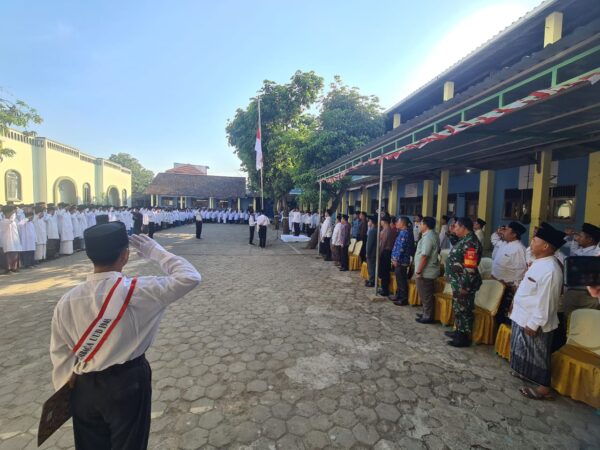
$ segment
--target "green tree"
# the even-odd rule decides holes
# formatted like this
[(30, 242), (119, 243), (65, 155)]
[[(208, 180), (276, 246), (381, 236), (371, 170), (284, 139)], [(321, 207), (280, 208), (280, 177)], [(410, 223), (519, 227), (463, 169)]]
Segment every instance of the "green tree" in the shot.
[[(314, 127), (314, 117), (308, 113), (309, 108), (316, 102), (323, 87), (323, 79), (312, 71), (308, 72), (296, 71), (287, 84), (278, 84), (266, 79), (258, 93), (261, 103), (262, 139), (264, 189), (266, 194), (283, 205), (285, 216), (287, 216), (287, 194), (294, 186), (293, 174), (296, 172), (298, 147), (305, 145)], [(229, 144), (240, 159), (242, 170), (248, 173), (249, 187), (254, 190), (260, 190), (260, 174), (256, 169), (255, 139), (258, 122), (257, 102), (253, 99), (245, 109), (237, 109), (234, 119), (227, 122), (226, 131)], [(284, 220), (284, 232), (288, 232), (288, 222)]]
[(36, 110), (20, 100), (12, 101), (4, 98), (0, 98), (0, 163), (6, 157), (11, 157), (15, 154), (14, 150), (4, 147), (2, 138), (10, 127), (15, 127), (24, 129), (23, 133), (27, 136), (34, 136), (35, 133), (26, 129), (30, 123), (41, 124), (43, 120)]
[(127, 153), (119, 153), (110, 155), (109, 160), (129, 169), (132, 171), (132, 194), (143, 194), (154, 178), (154, 174), (151, 170), (147, 169), (133, 156)]
[[(355, 87), (349, 87), (343, 83), (341, 77), (335, 76), (328, 92), (320, 101), (320, 113), (316, 120), (315, 130), (305, 146), (298, 147), (298, 153), (296, 157), (299, 162), (293, 177), (296, 185), (304, 191), (300, 199), (305, 203), (318, 204), (319, 186), (315, 182), (317, 170), (339, 158), (350, 153), (383, 134), (385, 130), (384, 117), (377, 97), (361, 95), (359, 89)], [(323, 183), (323, 204), (327, 203), (329, 199), (333, 200), (334, 210), (350, 180), (346, 179), (330, 184)]]

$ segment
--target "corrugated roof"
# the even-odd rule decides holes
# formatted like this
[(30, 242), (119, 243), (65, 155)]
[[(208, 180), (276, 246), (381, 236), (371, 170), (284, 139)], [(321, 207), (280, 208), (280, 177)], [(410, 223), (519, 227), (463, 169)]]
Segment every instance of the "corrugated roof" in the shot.
[(146, 190), (146, 194), (180, 196), (187, 196), (205, 199), (212, 197), (219, 199), (238, 198), (242, 198), (246, 196), (246, 181), (244, 177), (236, 177), (214, 176), (205, 175), (203, 176), (165, 172), (157, 174), (150, 186)]

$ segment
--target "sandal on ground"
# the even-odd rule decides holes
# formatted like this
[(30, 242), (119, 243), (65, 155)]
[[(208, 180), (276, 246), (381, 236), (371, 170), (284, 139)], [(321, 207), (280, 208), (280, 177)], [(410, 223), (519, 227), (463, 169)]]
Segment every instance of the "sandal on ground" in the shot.
[(525, 381), (529, 381), (528, 379), (517, 372), (516, 372), (512, 370), (510, 371), (510, 375), (514, 377)]
[(518, 390), (523, 396), (529, 399), (536, 400), (554, 400), (553, 396), (549, 394), (541, 394), (537, 391), (534, 389), (530, 387), (522, 387)]

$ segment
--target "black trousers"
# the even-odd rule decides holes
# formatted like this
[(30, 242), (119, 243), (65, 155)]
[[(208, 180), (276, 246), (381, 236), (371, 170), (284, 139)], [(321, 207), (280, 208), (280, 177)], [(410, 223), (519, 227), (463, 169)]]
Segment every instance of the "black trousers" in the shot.
[(324, 256), (324, 260), (326, 261), (330, 261), (332, 260), (331, 249), (331, 237), (325, 237), (323, 240), (322, 246), (322, 250), (321, 254), (325, 255)]
[(260, 247), (265, 248), (266, 246), (267, 226), (266, 226), (262, 225), (264, 226), (259, 226), (258, 237), (259, 235), (259, 243)]
[(407, 302), (408, 300), (408, 265), (398, 264), (394, 269), (396, 280), (397, 286), (396, 301)]
[(153, 222), (149, 222), (148, 227), (148, 236), (151, 238), (153, 238), (154, 233), (155, 229), (155, 223)]
[(385, 296), (389, 294), (389, 286), (391, 275), (391, 250), (382, 250), (380, 257), (379, 264), (379, 274), (378, 274), (381, 279), (381, 289)]
[(345, 245), (340, 247), (340, 251), (341, 253), (340, 257), (341, 269), (349, 269), (349, 257), (348, 253), (349, 245)]
[(202, 228), (203, 222), (201, 221), (196, 221), (196, 238), (199, 239), (201, 238)]
[(48, 239), (47, 242), (47, 259), (52, 259), (57, 257), (59, 252), (60, 244), (60, 240), (58, 239)]
[(257, 228), (253, 225), (254, 226), (249, 226), (249, 244), (253, 244), (254, 235), (255, 233), (255, 228)]
[(293, 224), (294, 236), (299, 236), (300, 232), (300, 223), (294, 222)]
[(113, 366), (100, 372), (93, 372), (77, 376), (71, 398), (75, 444), (76, 450), (142, 450), (147, 448), (150, 428), (151, 402), (151, 368), (143, 355), (135, 359), (120, 365)]

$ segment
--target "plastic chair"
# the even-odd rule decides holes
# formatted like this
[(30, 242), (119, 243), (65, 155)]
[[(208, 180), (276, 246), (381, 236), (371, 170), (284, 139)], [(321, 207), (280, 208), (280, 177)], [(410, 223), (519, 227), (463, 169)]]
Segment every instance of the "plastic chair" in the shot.
[(486, 280), (491, 279), (493, 279), (491, 277), (493, 261), (491, 258), (487, 257), (483, 257), (479, 265), (478, 269), (481, 275), (482, 279)]
[(348, 250), (350, 256), (350, 253), (351, 255), (353, 251), (356, 243), (357, 242), (356, 238), (351, 238), (351, 239)]
[(369, 278), (368, 271), (368, 267), (367, 262), (363, 262), (361, 265), (361, 278), (365, 279), (363, 280), (368, 280)]
[(445, 283), (443, 292), (434, 294), (435, 300), (435, 312), (434, 319), (440, 322), (445, 325), (449, 325), (454, 322), (454, 318), (452, 304), (452, 292), (450, 283)]
[(474, 320), (472, 338), (473, 342), (491, 345), (494, 344), (496, 334), (496, 324), (495, 317), (498, 311), (504, 293), (505, 287), (501, 282), (493, 279), (489, 280), (485, 279), (475, 297), (475, 303)]
[(363, 245), (363, 241), (358, 241), (355, 245), (352, 253), (349, 258), (349, 270), (353, 271), (358, 270), (360, 270), (360, 260), (359, 256)]
[(569, 320), (568, 337), (567, 343), (552, 355), (552, 374), (551, 383), (553, 388), (561, 394), (585, 403), (600, 410), (600, 326), (600, 310), (580, 309), (572, 312)]
[(510, 352), (511, 348), (510, 343), (511, 339), (512, 331), (511, 327), (509, 325), (502, 323), (498, 329), (495, 342), (495, 352), (501, 357), (505, 359), (510, 361)]

